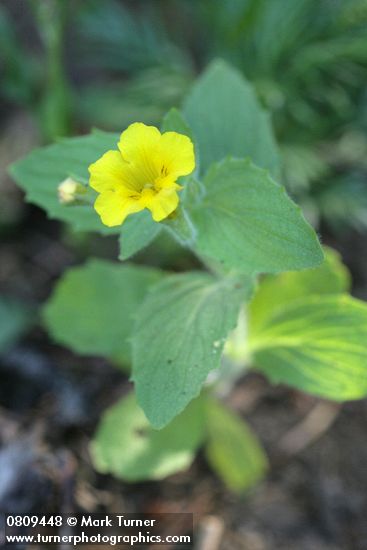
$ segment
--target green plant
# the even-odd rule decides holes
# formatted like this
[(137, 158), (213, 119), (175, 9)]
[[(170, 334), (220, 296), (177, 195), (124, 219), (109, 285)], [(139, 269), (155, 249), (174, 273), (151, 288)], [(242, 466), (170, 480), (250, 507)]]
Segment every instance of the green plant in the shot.
[[(209, 31), (201, 33), (206, 37), (204, 50), (206, 58), (220, 54), (241, 69), (254, 85), (262, 101), (272, 113), (283, 162), (283, 180), (287, 188), (315, 222), (325, 220), (333, 230), (351, 226), (364, 229), (367, 223), (366, 188), (361, 184), (354, 184), (355, 180), (363, 181), (366, 177), (365, 162), (367, 144), (363, 112), (365, 101), (365, 84), (367, 76), (367, 5), (365, 0), (336, 1), (331, 4), (326, 0), (276, 0), (269, 2), (258, 0), (230, 0), (226, 2), (204, 0), (190, 3), (190, 18)], [(349, 143), (350, 155), (341, 154), (340, 142)]]
[[(266, 456), (249, 428), (217, 400), (217, 389), (225, 379), (232, 381), (250, 367), (266, 374), (272, 381), (285, 383), (304, 391), (339, 401), (367, 396), (366, 356), (367, 310), (365, 304), (348, 296), (349, 278), (337, 255), (329, 250), (325, 256), (314, 231), (277, 181), (279, 171), (278, 155), (268, 116), (261, 109), (251, 86), (225, 62), (216, 61), (196, 82), (180, 110), (171, 110), (163, 119), (162, 130), (187, 135), (195, 142), (196, 172), (178, 179), (183, 188), (177, 210), (157, 224), (146, 210), (129, 216), (122, 226), (105, 227), (90, 204), (97, 196), (88, 185), (88, 166), (117, 144), (119, 136), (97, 131), (86, 137), (65, 139), (54, 145), (35, 151), (11, 167), (11, 174), (27, 194), (27, 198), (45, 209), (49, 215), (70, 224), (75, 229), (118, 235), (123, 261), (166, 234), (175, 241), (177, 248), (188, 250), (203, 266), (180, 274), (132, 263), (118, 264), (97, 258), (67, 271), (43, 309), (43, 322), (54, 339), (78, 353), (105, 355), (119, 367), (131, 369), (136, 395), (125, 397), (105, 413), (90, 449), (97, 468), (131, 481), (148, 478), (158, 479), (188, 466), (198, 448), (205, 445), (208, 461), (232, 490), (243, 491), (266, 472)], [(74, 204), (66, 205), (58, 201), (58, 187), (67, 177), (86, 187)], [(227, 368), (220, 368), (223, 356)]]
[(44, 51), (41, 57), (27, 50), (14, 23), (4, 7), (0, 7), (0, 47), (3, 53), (0, 65), (1, 77), (0, 96), (20, 107), (27, 108), (36, 118), (43, 141), (51, 141), (58, 137), (70, 134), (72, 125), (72, 94), (65, 70), (63, 42), (65, 29), (68, 13), (69, 3), (60, 0), (40, 1), (28, 0), (27, 5), (31, 10), (41, 41)]
[(137, 9), (131, 9), (122, 3), (112, 0), (101, 3), (97, 0), (89, 0), (84, 2), (74, 23), (73, 27), (76, 38), (75, 64), (80, 68), (88, 67), (98, 71), (96, 79), (79, 87), (76, 105), (81, 120), (87, 124), (91, 124), (107, 130), (117, 130), (137, 120), (158, 125), (164, 113), (172, 106), (179, 103), (191, 85), (193, 78), (193, 62), (188, 51), (173, 41), (165, 27), (163, 6), (157, 3), (141, 2)]
[[(80, 111), (83, 118), (107, 129), (118, 129), (118, 123), (128, 124), (137, 118), (146, 122), (157, 123), (164, 109), (179, 101), (185, 95), (192, 76), (192, 66), (205, 66), (207, 62), (219, 55), (240, 69), (253, 84), (262, 103), (271, 111), (282, 158), (282, 182), (315, 225), (325, 219), (332, 231), (351, 226), (362, 229), (367, 225), (366, 188), (363, 184), (366, 174), (365, 160), (367, 148), (365, 116), (365, 101), (367, 70), (367, 10), (365, 0), (337, 0), (331, 4), (328, 0), (276, 0), (270, 2), (259, 0), (205, 0), (195, 1), (179, 0), (155, 5), (143, 0), (138, 9), (123, 7), (113, 0), (102, 3), (92, 1), (88, 2), (76, 26), (81, 46), (80, 61), (96, 64), (108, 75), (107, 82), (88, 85), (80, 90)], [(349, 152), (346, 156), (340, 149), (348, 144)], [(345, 198), (352, 194), (345, 209)]]

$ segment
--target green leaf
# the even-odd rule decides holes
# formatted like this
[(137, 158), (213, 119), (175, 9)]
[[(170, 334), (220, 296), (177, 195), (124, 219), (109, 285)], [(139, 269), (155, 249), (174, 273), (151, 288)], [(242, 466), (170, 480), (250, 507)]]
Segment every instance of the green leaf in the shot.
[(276, 311), (257, 332), (250, 331), (250, 349), (255, 367), (265, 373), (273, 383), (284, 383), (309, 393), (339, 401), (362, 398), (367, 395), (367, 305), (346, 295), (333, 295), (331, 296), (312, 296), (298, 300), (289, 305)]
[(1, 297), (0, 300), (0, 351), (2, 352), (14, 344), (24, 331), (28, 329), (31, 323), (31, 313), (28, 307), (25, 306), (21, 303), (12, 299)]
[(196, 231), (188, 214), (185, 207), (180, 204), (174, 213), (162, 222), (162, 226), (168, 231), (181, 246), (190, 248), (194, 246), (196, 235)]
[(43, 316), (46, 326), (56, 342), (69, 347), (77, 353), (89, 355), (99, 355), (118, 358), (126, 363), (130, 361), (130, 344), (129, 340), (132, 330), (133, 320), (136, 310), (143, 300), (150, 285), (156, 283), (162, 275), (160, 271), (142, 266), (122, 265), (100, 260), (94, 259), (83, 266), (70, 269), (58, 283), (51, 297), (43, 309)]
[(325, 248), (325, 260), (319, 267), (311, 269), (295, 272), (290, 272), (274, 275), (268, 275), (263, 278), (250, 304), (250, 321), (252, 330), (256, 331), (261, 324), (265, 322), (268, 317), (273, 315), (276, 309), (289, 304), (296, 299), (313, 295), (322, 295), (343, 293), (348, 291), (350, 287), (350, 276), (348, 271), (341, 261), (340, 256), (337, 252), (329, 248)]
[(187, 204), (187, 195), (194, 192), (188, 190), (201, 184), (199, 182), (194, 180), (194, 176), (199, 172), (199, 152), (191, 129), (183, 115), (178, 109), (172, 108), (166, 114), (163, 119), (161, 131), (164, 132), (177, 132), (189, 137), (194, 144), (195, 152), (195, 169), (193, 173), (188, 176), (179, 177), (179, 183), (181, 183), (184, 188), (181, 194), (181, 206)]
[(219, 279), (204, 273), (190, 273), (170, 276), (154, 287), (138, 311), (132, 342), (133, 346), (133, 378), (136, 388), (138, 402), (154, 427), (161, 428), (170, 422), (198, 394), (210, 371), (219, 366), (223, 346), (229, 331), (235, 327), (239, 309), (244, 298), (245, 288), (243, 283), (233, 278)]
[(193, 136), (192, 131), (185, 119), (182, 113), (176, 108), (171, 108), (165, 115), (163, 119), (161, 127), (161, 131), (164, 132), (172, 131), (188, 136), (193, 141)]
[(266, 456), (258, 441), (246, 423), (216, 400), (209, 399), (207, 405), (207, 418), (208, 440), (206, 448), (206, 455), (210, 465), (231, 491), (241, 493), (256, 483), (265, 475), (268, 465)]
[(178, 209), (175, 213), (165, 220), (164, 224), (173, 235), (181, 244), (191, 246), (195, 238), (195, 231), (190, 221), (186, 210), (193, 201), (197, 201), (203, 191), (201, 183), (195, 177), (199, 170), (199, 156), (197, 147), (195, 143), (191, 128), (188, 125), (182, 114), (179, 110), (172, 108), (164, 117), (162, 125), (162, 132), (173, 131), (186, 135), (194, 142), (195, 152), (195, 169), (193, 173), (188, 176), (179, 178), (179, 183), (183, 185), (183, 189), (180, 195), (180, 204)]
[(120, 248), (119, 259), (124, 261), (146, 247), (158, 236), (162, 229), (162, 226), (152, 220), (151, 213), (145, 210), (127, 218), (122, 227), (119, 240)]
[(104, 415), (91, 445), (92, 456), (96, 468), (103, 473), (110, 473), (128, 481), (138, 481), (148, 479), (161, 479), (189, 467), (194, 458), (197, 448), (202, 444), (204, 437), (204, 413), (202, 403), (200, 399), (193, 401), (187, 409), (163, 430), (157, 431), (151, 427), (143, 412), (136, 402), (135, 396), (130, 394), (108, 410)]
[(80, 205), (65, 206), (59, 202), (57, 189), (59, 184), (69, 176), (84, 184), (89, 181), (88, 166), (100, 157), (108, 149), (117, 149), (118, 135), (98, 131), (86, 136), (64, 139), (57, 143), (34, 151), (11, 166), (10, 173), (17, 183), (26, 193), (26, 200), (46, 210), (50, 218), (54, 218), (71, 224), (75, 230), (86, 231), (97, 231), (101, 233), (118, 233), (120, 228), (109, 228), (103, 225), (92, 205)]
[(214, 61), (195, 84), (185, 102), (183, 112), (193, 132), (199, 150), (201, 170), (204, 174), (211, 164), (221, 160), (228, 155), (241, 158), (249, 155), (255, 163), (277, 174), (278, 166), (278, 153), (268, 116), (259, 105), (252, 87), (241, 74), (222, 61)]
[(197, 231), (196, 248), (201, 255), (212, 257), (227, 267), (248, 273), (261, 272), (275, 272), (301, 269), (318, 265), (323, 260), (323, 253), (314, 231), (304, 218), (299, 207), (295, 205), (287, 195), (283, 187), (277, 185), (265, 171), (255, 166), (248, 160), (228, 159), (212, 167), (205, 178), (206, 196), (189, 212)]

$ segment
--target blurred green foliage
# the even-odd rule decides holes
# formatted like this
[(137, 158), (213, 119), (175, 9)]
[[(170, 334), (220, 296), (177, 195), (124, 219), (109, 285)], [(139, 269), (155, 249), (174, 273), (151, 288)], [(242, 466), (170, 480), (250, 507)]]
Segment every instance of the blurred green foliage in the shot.
[(267, 470), (268, 462), (264, 451), (249, 426), (238, 416), (220, 403), (217, 399), (209, 398), (207, 402), (207, 425), (208, 439), (205, 452), (209, 464), (230, 490), (236, 493), (243, 492), (263, 478)]
[(103, 473), (112, 473), (116, 476), (129, 481), (139, 481), (147, 479), (161, 479), (179, 471), (187, 469), (193, 461), (198, 448), (202, 445), (205, 438), (205, 430), (204, 401), (201, 397), (193, 401), (184, 412), (175, 419), (164, 430), (156, 430), (152, 428), (138, 404), (134, 395), (129, 394), (107, 410), (104, 414), (91, 444), (91, 453), (96, 468)]
[[(81, 89), (78, 103), (82, 120), (88, 124), (95, 124), (105, 129), (120, 130), (136, 120), (158, 124), (164, 113), (171, 107), (179, 104), (189, 88), (193, 78), (192, 58), (185, 47), (181, 48), (170, 39), (164, 23), (164, 10), (160, 8), (161, 3), (141, 2), (138, 10), (128, 9), (127, 4), (113, 0), (102, 3), (97, 0), (90, 0), (84, 3), (74, 27), (76, 34), (77, 55), (81, 66), (99, 70), (99, 77), (102, 81), (95, 80)], [(106, 72), (109, 76), (106, 83)]]
[(26, 62), (26, 54), (25, 49), (20, 43), (17, 36), (13, 22), (3, 6), (0, 5), (0, 49), (1, 53), (0, 62), (1, 79), (0, 90), (1, 98), (22, 105), (29, 105), (33, 100), (33, 91), (38, 77), (39, 67), (36, 57), (30, 56)]
[(31, 28), (33, 23), (36, 27), (43, 50), (42, 54), (25, 42), (23, 38), (24, 29), (17, 28), (13, 19), (3, 6), (0, 6), (0, 49), (1, 53), (0, 68), (1, 81), (0, 90), (0, 97), (16, 105), (26, 108), (33, 113), (37, 118), (44, 140), (50, 141), (60, 136), (71, 134), (72, 128), (72, 116), (73, 104), (71, 88), (65, 73), (64, 56), (64, 33), (68, 15), (68, 3), (61, 0), (30, 0), (24, 6), (30, 20), (26, 22)]

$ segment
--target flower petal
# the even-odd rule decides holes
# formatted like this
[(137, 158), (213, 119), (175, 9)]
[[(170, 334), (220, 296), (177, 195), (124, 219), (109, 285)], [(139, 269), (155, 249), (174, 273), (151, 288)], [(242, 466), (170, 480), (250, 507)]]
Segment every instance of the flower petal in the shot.
[(149, 183), (153, 183), (159, 174), (160, 161), (159, 156), (159, 146), (161, 135), (157, 128), (152, 126), (148, 126), (142, 123), (134, 123), (129, 126), (121, 135), (118, 145), (123, 159), (132, 165), (135, 175), (142, 185)]
[(189, 137), (175, 132), (165, 132), (161, 138), (161, 160), (163, 165), (166, 169), (168, 174), (176, 178), (180, 176), (191, 174), (195, 167), (195, 157), (193, 144)]
[(167, 217), (177, 208), (179, 201), (179, 197), (174, 186), (170, 188), (163, 189), (156, 194), (148, 201), (146, 201), (146, 207), (151, 211), (153, 220), (157, 222), (161, 221)]
[(138, 212), (144, 208), (144, 206), (140, 204), (138, 200), (127, 197), (122, 193), (110, 190), (106, 190), (98, 196), (95, 202), (94, 207), (101, 218), (103, 224), (110, 227), (121, 225), (129, 214)]
[(103, 156), (94, 163), (89, 166), (90, 178), (89, 185), (98, 192), (104, 192), (108, 190), (122, 190), (123, 187), (130, 192), (135, 192), (139, 190), (140, 186), (135, 177), (129, 165), (124, 161), (120, 152), (111, 150), (106, 152)]

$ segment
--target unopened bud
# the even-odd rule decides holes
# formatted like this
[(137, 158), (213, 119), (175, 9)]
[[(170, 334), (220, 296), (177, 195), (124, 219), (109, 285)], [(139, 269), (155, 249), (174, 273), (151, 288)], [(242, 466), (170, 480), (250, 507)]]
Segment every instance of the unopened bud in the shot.
[(60, 203), (66, 205), (74, 203), (80, 200), (81, 196), (84, 195), (87, 191), (86, 187), (74, 180), (70, 177), (69, 177), (59, 184), (58, 189), (58, 197)]

